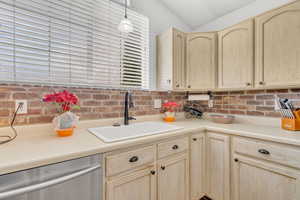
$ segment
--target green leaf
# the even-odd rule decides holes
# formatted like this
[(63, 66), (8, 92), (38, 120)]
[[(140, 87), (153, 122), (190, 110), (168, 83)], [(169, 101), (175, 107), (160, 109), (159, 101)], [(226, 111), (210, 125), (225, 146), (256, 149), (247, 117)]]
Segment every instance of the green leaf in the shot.
[(81, 106), (75, 105), (71, 108), (76, 109), (80, 109), (80, 107)]

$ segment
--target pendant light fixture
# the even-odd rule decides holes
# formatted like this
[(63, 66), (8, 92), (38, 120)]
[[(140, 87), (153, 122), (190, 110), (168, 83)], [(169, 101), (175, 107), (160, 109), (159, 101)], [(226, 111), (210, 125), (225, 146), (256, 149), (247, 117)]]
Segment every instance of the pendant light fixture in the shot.
[(133, 26), (132, 22), (128, 19), (127, 14), (127, 0), (125, 0), (125, 14), (124, 18), (120, 23), (118, 27), (118, 30), (122, 33), (128, 34), (129, 33), (133, 31)]

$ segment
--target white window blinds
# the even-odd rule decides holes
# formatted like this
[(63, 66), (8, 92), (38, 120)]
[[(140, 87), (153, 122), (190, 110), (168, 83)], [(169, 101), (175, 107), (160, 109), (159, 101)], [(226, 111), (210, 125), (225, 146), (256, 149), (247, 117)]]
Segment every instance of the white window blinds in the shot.
[(107, 88), (138, 88), (147, 89), (149, 84), (149, 22), (147, 18), (131, 10), (128, 11), (128, 17), (134, 25), (134, 31), (126, 36), (122, 36), (117, 28), (124, 15), (124, 8), (119, 5), (108, 0), (0, 0), (0, 81), (5, 82), (13, 82), (47, 84), (55, 84), (73, 86), (85, 86)]

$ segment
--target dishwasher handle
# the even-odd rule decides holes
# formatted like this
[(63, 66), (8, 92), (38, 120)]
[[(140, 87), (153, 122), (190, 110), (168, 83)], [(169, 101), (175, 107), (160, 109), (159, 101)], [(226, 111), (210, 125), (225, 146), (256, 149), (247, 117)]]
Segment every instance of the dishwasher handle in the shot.
[(24, 187), (7, 191), (3, 192), (0, 193), (0, 200), (3, 199), (16, 196), (18, 195), (22, 195), (22, 194), (39, 190), (52, 186), (65, 182), (78, 177), (86, 174), (93, 171), (101, 168), (101, 165), (96, 165), (96, 166), (85, 169), (82, 170), (65, 176), (40, 183), (31, 185)]

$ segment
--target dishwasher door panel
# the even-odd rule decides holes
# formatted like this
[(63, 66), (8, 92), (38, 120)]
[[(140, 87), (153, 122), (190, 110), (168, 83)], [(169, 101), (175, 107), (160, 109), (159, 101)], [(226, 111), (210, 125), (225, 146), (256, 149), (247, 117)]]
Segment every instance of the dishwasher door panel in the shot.
[(96, 170), (94, 171), (89, 173), (70, 180), (66, 182), (40, 190), (40, 192), (39, 190), (40, 196), (39, 200), (100, 200), (101, 198), (101, 191), (102, 187), (100, 187), (100, 182), (102, 178), (101, 175), (100, 170)]
[[(102, 158), (101, 154), (72, 160), (40, 167), (18, 172), (0, 176), (0, 200), (102, 200), (102, 171), (101, 166)], [(1, 197), (4, 193), (9, 194), (9, 197)]]

